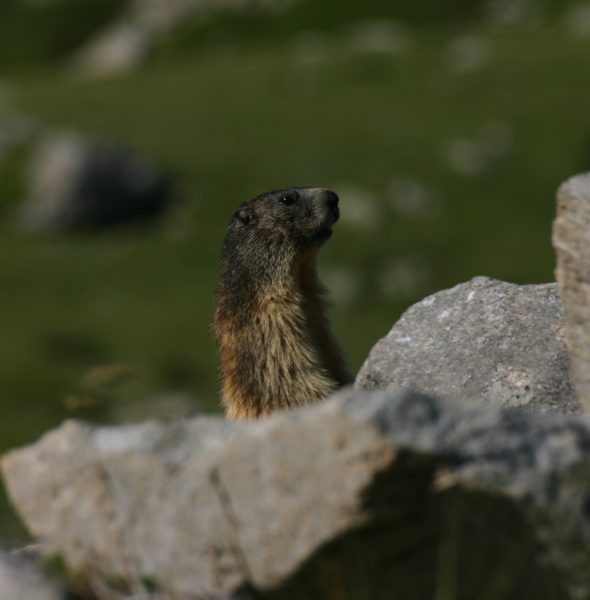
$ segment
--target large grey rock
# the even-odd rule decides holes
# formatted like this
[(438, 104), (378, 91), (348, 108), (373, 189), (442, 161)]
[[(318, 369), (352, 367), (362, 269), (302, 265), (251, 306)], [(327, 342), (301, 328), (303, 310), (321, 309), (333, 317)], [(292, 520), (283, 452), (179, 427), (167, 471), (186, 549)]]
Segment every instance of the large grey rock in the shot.
[(349, 599), (432, 598), (581, 599), (590, 596), (590, 423), (582, 417), (531, 414), (479, 404), (468, 405), (410, 393), (348, 392), (320, 404), (251, 423), (232, 423), (210, 417), (115, 428), (96, 428), (70, 421), (29, 447), (11, 452), (1, 462), (10, 497), (33, 535), (41, 540), (46, 552), (60, 554), (72, 571), (86, 573), (101, 598), (110, 598), (109, 583), (129, 591), (129, 597), (193, 600), (198, 598)]
[(562, 413), (576, 413), (580, 407), (569, 376), (569, 361), (562, 330), (562, 308), (555, 284), (519, 286), (483, 277), (437, 293), (417, 303), (405, 312), (386, 337), (377, 343), (358, 374), (355, 385), (360, 388), (393, 390), (402, 387), (440, 396), (504, 406), (520, 407), (538, 412), (555, 411)]
[(146, 162), (121, 148), (105, 142), (94, 140), (73, 132), (55, 132), (48, 135), (40, 141), (31, 161), (29, 177), (30, 185), (29, 198), (23, 209), (23, 223), (29, 229), (36, 231), (66, 231), (76, 229), (102, 229), (123, 224), (150, 221), (160, 216), (168, 204), (170, 193), (170, 182), (167, 176), (159, 172)]
[(571, 358), (573, 378), (580, 398), (586, 410), (590, 410), (590, 173), (571, 178), (559, 188), (557, 200), (557, 213), (553, 229), (553, 243), (557, 256), (556, 278), (565, 310), (565, 331)]
[(59, 600), (63, 597), (62, 593), (54, 583), (34, 564), (30, 561), (22, 558), (17, 558), (0, 551), (0, 600)]

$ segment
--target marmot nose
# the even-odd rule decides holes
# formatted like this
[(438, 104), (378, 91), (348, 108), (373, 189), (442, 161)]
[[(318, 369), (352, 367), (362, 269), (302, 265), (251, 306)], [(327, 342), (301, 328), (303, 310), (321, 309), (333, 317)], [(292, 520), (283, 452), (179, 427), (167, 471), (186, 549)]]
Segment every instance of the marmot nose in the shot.
[(330, 190), (326, 190), (325, 193), (325, 197), (327, 205), (331, 208), (336, 208), (338, 205), (339, 199), (338, 195), (334, 192)]

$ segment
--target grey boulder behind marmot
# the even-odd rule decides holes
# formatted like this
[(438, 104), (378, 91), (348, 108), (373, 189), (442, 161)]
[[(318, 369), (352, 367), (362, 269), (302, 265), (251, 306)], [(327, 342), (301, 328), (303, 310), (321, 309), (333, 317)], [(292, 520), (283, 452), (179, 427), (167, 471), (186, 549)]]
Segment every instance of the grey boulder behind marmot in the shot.
[(478, 276), (472, 280), (428, 297), (408, 309), (385, 337), (376, 344), (357, 376), (355, 385), (360, 388), (391, 390), (404, 387), (439, 396), (471, 401), (482, 401), (501, 406), (520, 407), (538, 412), (555, 411), (564, 414), (580, 412), (580, 405), (569, 375), (569, 359), (562, 331), (563, 310), (556, 284), (521, 286)]

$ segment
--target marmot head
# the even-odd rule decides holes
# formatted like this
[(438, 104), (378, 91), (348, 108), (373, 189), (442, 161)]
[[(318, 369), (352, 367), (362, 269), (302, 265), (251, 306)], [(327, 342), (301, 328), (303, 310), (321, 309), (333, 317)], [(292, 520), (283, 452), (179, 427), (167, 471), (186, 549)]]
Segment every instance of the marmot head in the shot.
[(272, 242), (272, 246), (276, 247), (277, 243), (290, 245), (297, 249), (309, 249), (320, 246), (332, 236), (332, 227), (339, 217), (338, 198), (336, 193), (328, 189), (305, 187), (303, 188), (289, 188), (265, 193), (243, 204), (234, 214), (230, 223), (230, 228), (235, 233), (240, 232), (245, 239), (255, 232), (256, 239), (265, 238)]

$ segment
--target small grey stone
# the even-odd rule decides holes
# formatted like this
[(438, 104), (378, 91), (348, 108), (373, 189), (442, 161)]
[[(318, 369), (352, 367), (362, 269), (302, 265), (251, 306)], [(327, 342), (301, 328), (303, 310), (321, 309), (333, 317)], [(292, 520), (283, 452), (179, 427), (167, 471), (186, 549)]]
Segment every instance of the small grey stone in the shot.
[(407, 310), (386, 336), (376, 344), (357, 376), (356, 387), (368, 389), (387, 389), (408, 388), (440, 396), (470, 401), (481, 401), (500, 406), (520, 407), (538, 412), (555, 411), (566, 414), (578, 412), (580, 407), (569, 377), (569, 361), (562, 331), (562, 308), (555, 284), (519, 286), (483, 277), (477, 277), (471, 281), (437, 293), (424, 299)]

